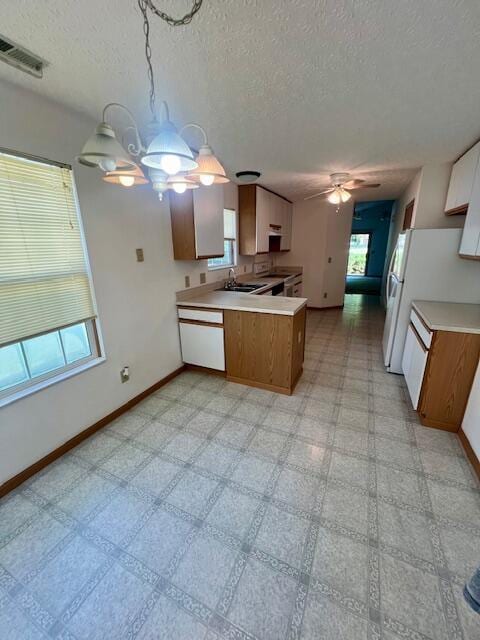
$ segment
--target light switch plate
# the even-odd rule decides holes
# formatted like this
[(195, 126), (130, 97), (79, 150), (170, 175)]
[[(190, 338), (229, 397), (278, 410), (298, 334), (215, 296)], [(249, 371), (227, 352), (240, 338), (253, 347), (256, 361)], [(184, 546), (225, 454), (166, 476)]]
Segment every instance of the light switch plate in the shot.
[(142, 248), (137, 248), (136, 250), (136, 254), (137, 262), (143, 262), (144, 260), (144, 253)]
[(185, 288), (189, 288), (190, 286), (190, 276), (186, 275), (185, 278)]

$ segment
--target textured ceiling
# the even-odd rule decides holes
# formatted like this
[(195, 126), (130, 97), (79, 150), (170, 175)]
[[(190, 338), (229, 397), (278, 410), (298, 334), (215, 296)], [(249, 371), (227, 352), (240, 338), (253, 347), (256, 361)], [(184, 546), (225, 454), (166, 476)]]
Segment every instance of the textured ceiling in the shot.
[[(327, 185), (329, 172), (354, 170), (355, 176), (382, 182), (382, 188), (363, 192), (362, 199), (391, 198), (398, 195), (419, 166), (426, 163), (453, 160), (480, 135), (480, 87), (477, 64), (480, 59), (480, 3), (476, 0), (206, 0), (190, 26), (173, 29), (152, 15), (151, 23), (153, 56), (158, 96), (169, 101), (173, 120), (179, 124), (194, 120), (205, 125), (212, 145), (230, 173), (245, 169), (259, 169), (263, 174), (260, 182), (295, 200), (311, 194)], [(135, 0), (18, 0), (2, 3), (0, 31), (50, 61), (43, 80), (39, 81), (0, 64), (0, 76), (98, 118), (105, 102), (119, 101), (130, 107), (143, 126), (149, 119), (141, 18)], [(191, 6), (191, 0), (155, 0), (159, 8), (180, 15)]]

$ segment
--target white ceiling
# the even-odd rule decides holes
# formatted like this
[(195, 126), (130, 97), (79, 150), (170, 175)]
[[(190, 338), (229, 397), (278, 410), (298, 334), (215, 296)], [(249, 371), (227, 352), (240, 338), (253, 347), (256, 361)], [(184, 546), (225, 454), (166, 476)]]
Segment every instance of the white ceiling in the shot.
[[(173, 120), (179, 124), (194, 120), (206, 126), (213, 147), (230, 173), (250, 168), (262, 171), (261, 183), (295, 200), (319, 191), (328, 181), (329, 172), (355, 169), (355, 176), (382, 182), (382, 188), (363, 192), (362, 199), (392, 198), (398, 196), (419, 165), (452, 160), (480, 136), (480, 85), (477, 66), (480, 59), (480, 2), (474, 0), (214, 0), (206, 0), (190, 26), (173, 29), (156, 17), (151, 18), (152, 45), (158, 97), (169, 101)], [(135, 0), (18, 0), (2, 4), (1, 32), (51, 62), (41, 82), (4, 65), (0, 65), (0, 76), (98, 118), (105, 103), (117, 100), (130, 107), (143, 125), (148, 121), (148, 100), (141, 18)], [(191, 6), (191, 0), (155, 0), (158, 8), (180, 15)]]

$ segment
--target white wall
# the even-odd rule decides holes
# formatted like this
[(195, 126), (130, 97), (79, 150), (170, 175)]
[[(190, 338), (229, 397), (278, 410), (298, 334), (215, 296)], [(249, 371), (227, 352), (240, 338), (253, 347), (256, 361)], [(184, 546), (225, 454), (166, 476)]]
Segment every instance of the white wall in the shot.
[[(1, 106), (0, 117), (1, 145), (6, 148), (73, 164), (107, 357), (105, 363), (0, 409), (0, 483), (5, 481), (144, 390), (181, 365), (174, 293), (184, 286), (184, 274), (191, 275), (191, 286), (199, 285), (199, 273), (206, 270), (206, 262), (174, 262), (168, 202), (160, 203), (155, 193), (147, 186), (129, 190), (104, 183), (99, 172), (79, 166), (74, 160), (96, 123), (59, 105), (6, 83), (0, 83)], [(236, 207), (236, 187), (232, 185), (226, 190), (226, 206)], [(131, 377), (129, 383), (120, 384), (120, 368), (130, 365)], [(145, 262), (136, 263), (135, 248), (144, 248)]]
[(480, 365), (479, 365), (474, 379), (462, 425), (462, 429), (468, 440), (478, 459), (480, 459)]
[(308, 298), (308, 307), (326, 307), (343, 305), (345, 286), (345, 277), (353, 210), (353, 204), (350, 202), (342, 206), (338, 215), (334, 205), (320, 199), (296, 202), (293, 207), (291, 251), (276, 257), (276, 264), (281, 265), (303, 266), (303, 295)]

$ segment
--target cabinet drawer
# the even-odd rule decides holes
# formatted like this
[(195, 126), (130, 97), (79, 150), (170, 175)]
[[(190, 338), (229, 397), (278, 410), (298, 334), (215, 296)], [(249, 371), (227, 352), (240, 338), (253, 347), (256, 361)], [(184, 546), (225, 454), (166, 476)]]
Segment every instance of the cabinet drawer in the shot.
[(223, 324), (223, 311), (212, 311), (202, 310), (190, 308), (178, 308), (178, 316), (180, 319), (201, 321), (206, 323)]
[(225, 367), (224, 334), (223, 327), (216, 327), (179, 321), (182, 356), (183, 362), (212, 369), (224, 371)]
[(418, 334), (422, 340), (427, 349), (430, 348), (433, 335), (433, 332), (428, 329), (420, 317), (413, 308), (411, 311), (410, 320)]

